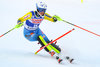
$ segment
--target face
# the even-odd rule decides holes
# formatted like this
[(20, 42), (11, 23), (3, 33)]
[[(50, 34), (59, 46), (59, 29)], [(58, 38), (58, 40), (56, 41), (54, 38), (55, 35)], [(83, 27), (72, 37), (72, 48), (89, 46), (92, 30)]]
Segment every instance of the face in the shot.
[(46, 12), (39, 12), (40, 15), (41, 13), (42, 17), (45, 13)]

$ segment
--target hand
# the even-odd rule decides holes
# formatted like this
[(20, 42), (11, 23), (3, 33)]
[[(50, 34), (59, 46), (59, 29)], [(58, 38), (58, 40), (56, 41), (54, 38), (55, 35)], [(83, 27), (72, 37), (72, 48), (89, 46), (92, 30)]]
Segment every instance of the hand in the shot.
[(15, 28), (19, 28), (23, 26), (23, 23), (19, 23), (21, 24), (17, 24), (15, 27)]
[(58, 16), (56, 15), (52, 16), (58, 20), (58, 21), (62, 21), (62, 19)]
[(17, 22), (17, 24), (21, 24), (22, 23), (19, 19)]

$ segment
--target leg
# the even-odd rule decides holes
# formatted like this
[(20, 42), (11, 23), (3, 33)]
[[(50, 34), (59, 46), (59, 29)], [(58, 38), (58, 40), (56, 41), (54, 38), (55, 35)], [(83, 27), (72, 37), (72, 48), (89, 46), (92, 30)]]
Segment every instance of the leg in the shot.
[(34, 31), (30, 31), (24, 28), (24, 33), (23, 31), (24, 35), (24, 36), (27, 40), (32, 41), (37, 41), (38, 33), (37, 35)]
[(61, 52), (61, 48), (55, 44), (53, 43), (51, 44), (50, 45), (50, 46), (55, 52), (59, 54)]
[[(39, 35), (38, 39), (39, 43), (43, 46), (42, 47), (46, 45), (50, 42), (46, 35), (40, 30), (39, 31), (40, 35)], [(59, 54), (61, 51), (62, 50), (58, 47), (60, 46), (58, 46), (53, 43), (54, 44), (51, 44), (44, 49), (48, 52), (51, 52), (49, 51), (53, 50), (57, 53)]]
[[(47, 43), (40, 34), (38, 37), (38, 39), (39, 43), (43, 46), (42, 47), (46, 45), (47, 45)], [(44, 49), (48, 52), (52, 50), (50, 46), (48, 46), (45, 48)]]

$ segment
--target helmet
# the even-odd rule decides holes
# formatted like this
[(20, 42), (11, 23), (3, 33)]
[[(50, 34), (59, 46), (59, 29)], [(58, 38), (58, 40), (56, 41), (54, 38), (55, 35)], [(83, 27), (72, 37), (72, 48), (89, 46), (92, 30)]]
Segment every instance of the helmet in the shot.
[(44, 12), (45, 14), (47, 7), (47, 5), (43, 2), (38, 2), (40, 3), (36, 3), (36, 7), (38, 12)]

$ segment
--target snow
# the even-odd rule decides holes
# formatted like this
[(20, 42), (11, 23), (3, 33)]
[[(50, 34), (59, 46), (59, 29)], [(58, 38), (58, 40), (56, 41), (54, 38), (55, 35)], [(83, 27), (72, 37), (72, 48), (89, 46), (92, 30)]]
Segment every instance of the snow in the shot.
[[(49, 22), (51, 21), (44, 20), (40, 26), (41, 30), (47, 35), (49, 39), (55, 39), (66, 32), (73, 28), (75, 28), (75, 31), (72, 32), (59, 40), (58, 39), (57, 45), (59, 45), (62, 49), (62, 54), (67, 55), (75, 59), (74, 64), (71, 64), (66, 61), (66, 64), (58, 64), (54, 57), (52, 57), (47, 53), (43, 50), (41, 51), (36, 55), (34, 54), (40, 47), (41, 46), (36, 43), (38, 42), (30, 42), (24, 38), (23, 33), (23, 27), (19, 29), (16, 29), (1, 38), (0, 39), (0, 67), (48, 67), (71, 67), (100, 67), (100, 52), (99, 54), (100, 48), (100, 37), (97, 36), (87, 32), (75, 27), (61, 21), (59, 21), (55, 23)], [(100, 19), (99, 21), (100, 15), (100, 1), (98, 0), (82, 0), (85, 2), (81, 3), (81, 0), (40, 0), (45, 2), (48, 4), (48, 8), (47, 13), (48, 13), (53, 16), (55, 14), (72, 23), (89, 30), (94, 32), (98, 34), (100, 34)], [(22, 16), (28, 12), (32, 10), (36, 10), (35, 3), (38, 1), (36, 0), (0, 0), (0, 17), (1, 21), (0, 28), (0, 35), (1, 35), (9, 30), (15, 26), (18, 18)]]

